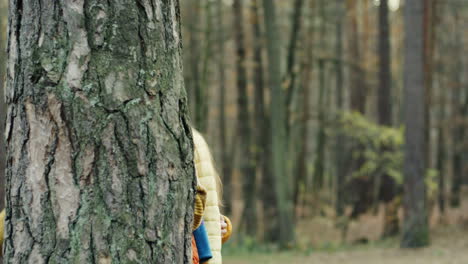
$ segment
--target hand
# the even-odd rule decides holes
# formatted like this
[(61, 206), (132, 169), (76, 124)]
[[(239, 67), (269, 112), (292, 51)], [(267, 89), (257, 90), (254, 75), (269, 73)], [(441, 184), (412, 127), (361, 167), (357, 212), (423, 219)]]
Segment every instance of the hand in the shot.
[(221, 231), (221, 235), (223, 236), (228, 232), (227, 228), (228, 226), (225, 220), (224, 216), (221, 215), (220, 217)]

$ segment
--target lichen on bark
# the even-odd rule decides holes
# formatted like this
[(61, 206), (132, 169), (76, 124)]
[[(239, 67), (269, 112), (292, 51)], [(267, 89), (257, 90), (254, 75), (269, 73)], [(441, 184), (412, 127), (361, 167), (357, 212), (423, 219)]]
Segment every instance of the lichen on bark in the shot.
[(177, 0), (148, 0), (128, 1), (70, 0), (58, 1), (18, 0), (11, 3), (9, 11), (7, 91), (6, 96), (8, 107), (6, 132), (7, 152), (6, 190), (7, 200), (5, 259), (9, 263), (189, 263), (191, 254), (190, 238), (194, 181), (193, 149), (187, 117), (186, 96), (182, 77), (179, 5)]

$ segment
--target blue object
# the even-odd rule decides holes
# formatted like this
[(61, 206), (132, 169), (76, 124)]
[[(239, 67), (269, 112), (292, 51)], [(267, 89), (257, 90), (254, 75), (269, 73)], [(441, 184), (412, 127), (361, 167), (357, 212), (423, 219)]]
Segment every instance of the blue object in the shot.
[(197, 247), (198, 252), (200, 261), (200, 263), (206, 262), (207, 261), (213, 257), (209, 243), (207, 231), (203, 221), (202, 222), (200, 226), (200, 227), (193, 231), (193, 233)]

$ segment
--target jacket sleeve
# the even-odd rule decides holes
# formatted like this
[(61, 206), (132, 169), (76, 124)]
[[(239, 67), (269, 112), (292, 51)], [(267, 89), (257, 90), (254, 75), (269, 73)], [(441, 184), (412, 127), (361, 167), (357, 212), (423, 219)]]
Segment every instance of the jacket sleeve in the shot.
[(205, 210), (206, 200), (207, 193), (205, 188), (200, 185), (197, 185), (195, 200), (194, 209), (194, 217), (193, 230), (196, 230), (201, 224), (203, 216)]
[(230, 220), (227, 216), (222, 215), (227, 225), (227, 231), (222, 237), (222, 242), (223, 244), (228, 241), (232, 234), (232, 224)]

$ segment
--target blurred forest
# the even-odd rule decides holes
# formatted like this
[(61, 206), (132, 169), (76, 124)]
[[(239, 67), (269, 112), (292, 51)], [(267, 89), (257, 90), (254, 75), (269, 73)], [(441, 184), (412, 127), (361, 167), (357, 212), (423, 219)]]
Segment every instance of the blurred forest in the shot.
[[(301, 242), (317, 247), (329, 243), (358, 243), (403, 236), (401, 245), (411, 247), (405, 241), (404, 207), (404, 190), (409, 190), (408, 200), (420, 199), (425, 208), (417, 213), (421, 223), (428, 222), (432, 231), (452, 225), (468, 227), (467, 185), (468, 181), (468, 115), (467, 44), (468, 2), (461, 0), (400, 1), (396, 0), (299, 0), (279, 1), (257, 0), (182, 1), (182, 18), (185, 62), (184, 72), (194, 126), (207, 135), (224, 185), (224, 212), (233, 217), (236, 228), (236, 245), (278, 242), (284, 246)], [(414, 188), (405, 189), (405, 174), (416, 172), (422, 175), (406, 177), (410, 183), (419, 182), (426, 189), (414, 195)], [(418, 79), (419, 93), (405, 92), (405, 79)], [(415, 8), (414, 4), (421, 8), (420, 16), (414, 13)], [(405, 121), (410, 123), (405, 136)], [(416, 84), (410, 80), (408, 90)], [(411, 142), (405, 149), (405, 138)]]
[[(231, 217), (235, 228), (233, 239), (226, 247), (227, 263), (252, 263), (249, 257), (234, 257), (239, 251), (256, 252), (279, 248), (296, 249), (328, 249), (340, 245), (362, 245), (390, 239), (391, 247), (424, 247), (432, 241), (434, 245), (459, 251), (445, 253), (454, 258), (465, 259), (468, 229), (468, 33), (468, 1), (462, 0), (181, 0), (182, 28), (185, 82), (193, 126), (206, 136), (223, 182), (223, 213)], [(7, 0), (0, 0), (0, 78), (4, 80), (6, 53)], [(0, 186), (4, 186), (4, 143), (1, 139), (0, 164)], [(0, 133), (4, 130), (5, 105), (0, 103)], [(377, 252), (375, 258), (369, 257), (369, 263), (376, 263), (385, 254)], [(270, 258), (259, 256), (255, 263), (272, 263)], [(317, 263), (334, 262), (319, 253)], [(291, 256), (279, 256), (278, 261), (293, 260)], [(0, 84), (0, 99), (4, 93), (3, 80)], [(422, 251), (414, 255), (435, 257)], [(305, 257), (294, 261), (308, 263)]]

